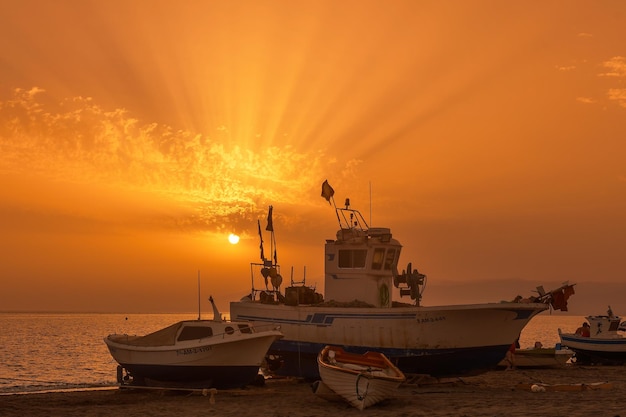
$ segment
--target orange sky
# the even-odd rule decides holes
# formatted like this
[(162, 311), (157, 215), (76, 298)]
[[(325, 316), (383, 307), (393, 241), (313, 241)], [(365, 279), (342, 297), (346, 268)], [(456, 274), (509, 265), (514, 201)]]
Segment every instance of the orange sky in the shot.
[[(621, 1), (337, 1), (329, 0), (291, 1), (25, 0), (0, 2), (0, 310), (44, 310), (144, 312), (196, 311), (197, 275), (200, 270), (203, 297), (213, 293), (221, 309), (250, 290), (249, 262), (259, 260), (256, 223), (273, 204), (279, 259), (285, 276), (292, 265), (299, 275), (306, 265), (308, 282), (323, 290), (323, 242), (337, 231), (336, 217), (319, 192), (324, 178), (335, 188), (338, 205), (346, 197), (370, 219), (370, 183), (373, 225), (389, 227), (404, 246), (400, 267), (410, 261), (429, 277), (424, 305), (494, 301), (530, 294), (536, 285), (557, 286), (566, 279), (579, 285), (569, 307), (578, 314), (603, 314), (608, 304), (626, 316), (624, 275), (626, 258), (626, 3)], [(231, 231), (243, 236), (238, 246), (227, 243)]]

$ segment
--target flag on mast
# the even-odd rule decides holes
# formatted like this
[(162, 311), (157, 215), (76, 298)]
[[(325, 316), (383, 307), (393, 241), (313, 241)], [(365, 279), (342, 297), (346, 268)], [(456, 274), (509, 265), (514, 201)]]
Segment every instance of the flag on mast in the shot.
[(273, 206), (270, 205), (269, 208), (267, 220), (267, 225), (266, 230), (268, 231), (272, 231), (273, 233), (273, 223), (272, 216)]
[(265, 261), (263, 245), (263, 241), (261, 229), (260, 220), (257, 220), (258, 226), (258, 231), (260, 239), (260, 256), (262, 261)]
[(330, 185), (327, 180), (325, 180), (322, 185), (322, 189), (321, 196), (325, 198), (329, 203), (330, 205), (330, 200), (333, 196), (334, 194), (334, 190)]

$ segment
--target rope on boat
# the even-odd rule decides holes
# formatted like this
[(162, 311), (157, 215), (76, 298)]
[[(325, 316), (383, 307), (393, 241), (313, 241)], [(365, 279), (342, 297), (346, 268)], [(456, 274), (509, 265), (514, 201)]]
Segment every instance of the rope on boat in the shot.
[(359, 381), (364, 375), (364, 373), (359, 373), (356, 380), (356, 394), (359, 401), (360, 401), (364, 400), (368, 392), (369, 386), (369, 378), (364, 392), (362, 395), (359, 392)]

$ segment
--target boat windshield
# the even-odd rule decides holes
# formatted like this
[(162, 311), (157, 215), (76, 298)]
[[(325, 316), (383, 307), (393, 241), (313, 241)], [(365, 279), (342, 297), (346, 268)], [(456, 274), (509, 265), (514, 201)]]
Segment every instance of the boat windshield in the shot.
[(247, 324), (239, 324), (238, 326), (241, 333), (249, 334), (252, 333), (252, 328)]
[(204, 326), (200, 327), (196, 326), (187, 326), (182, 329), (177, 340), (179, 341), (193, 340), (205, 338), (210, 337), (214, 334), (211, 327)]

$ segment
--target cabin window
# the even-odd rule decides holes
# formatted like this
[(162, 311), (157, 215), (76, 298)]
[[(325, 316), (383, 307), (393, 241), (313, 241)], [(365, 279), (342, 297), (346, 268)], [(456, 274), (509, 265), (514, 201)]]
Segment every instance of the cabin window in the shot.
[(367, 254), (367, 250), (339, 250), (338, 257), (338, 264), (339, 268), (364, 268)]
[(233, 334), (235, 330), (232, 327), (228, 326), (225, 329), (225, 333), (229, 335), (232, 335)]
[(376, 270), (380, 270), (382, 268), (385, 251), (385, 249), (383, 248), (375, 248), (372, 261), (372, 269)]
[(384, 265), (384, 269), (389, 271), (394, 263), (396, 255), (396, 249), (389, 249), (387, 252)]
[(202, 327), (188, 326), (183, 328), (178, 338), (178, 341), (195, 340), (213, 336), (212, 328), (208, 327)]
[(252, 328), (247, 324), (239, 324), (238, 326), (241, 333), (245, 333), (248, 334), (252, 333)]

